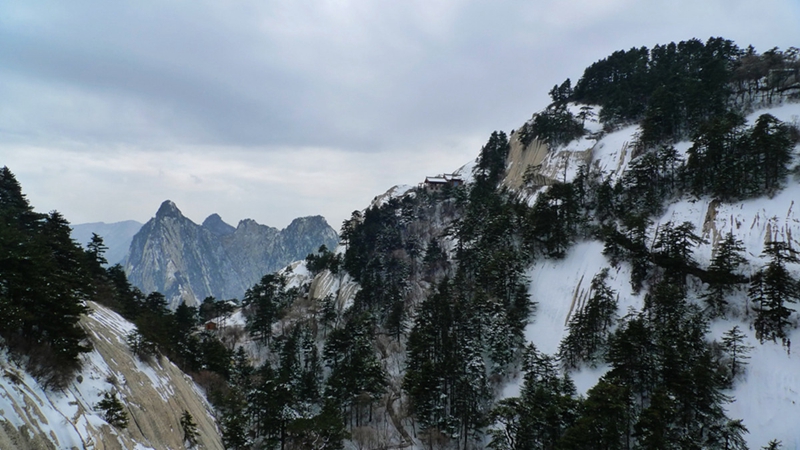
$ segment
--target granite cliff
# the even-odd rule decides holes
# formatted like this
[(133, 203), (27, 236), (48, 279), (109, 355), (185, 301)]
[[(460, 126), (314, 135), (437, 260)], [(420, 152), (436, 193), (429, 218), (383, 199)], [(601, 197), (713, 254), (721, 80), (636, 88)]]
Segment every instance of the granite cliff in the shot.
[(209, 295), (219, 299), (241, 298), (246, 290), (258, 281), (263, 275), (277, 270), (315, 251), (323, 244), (333, 249), (339, 240), (337, 234), (321, 216), (297, 218), (289, 226), (282, 230), (260, 224), (250, 219), (241, 220), (236, 228), (227, 224), (216, 214), (211, 215), (200, 225), (185, 217), (174, 203), (168, 200), (161, 205), (154, 218), (147, 222), (133, 238), (124, 266), (131, 283), (145, 292), (159, 291), (167, 297), (170, 307), (176, 308), (182, 300), (193, 306)]

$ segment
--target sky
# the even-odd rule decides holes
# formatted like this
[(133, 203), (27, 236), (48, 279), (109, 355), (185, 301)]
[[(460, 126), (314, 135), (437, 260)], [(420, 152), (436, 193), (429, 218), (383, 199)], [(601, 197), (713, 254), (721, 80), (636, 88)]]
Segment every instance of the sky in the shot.
[(59, 210), (72, 224), (150, 219), (164, 200), (172, 199), (186, 216), (198, 223), (214, 212), (234, 226), (245, 217), (282, 229), (296, 217), (322, 214), (335, 229), (351, 214), (394, 185), (420, 183), (426, 176), (452, 172), (475, 158), (493, 130), (512, 131), (548, 104), (548, 90), (568, 78), (576, 83), (585, 67), (617, 50), (719, 36), (760, 51), (800, 45), (800, 0), (494, 0), (490, 1), (412, 0), (283, 0), (193, 1), (8, 0), (0, 3), (0, 164), (10, 167), (36, 211)]

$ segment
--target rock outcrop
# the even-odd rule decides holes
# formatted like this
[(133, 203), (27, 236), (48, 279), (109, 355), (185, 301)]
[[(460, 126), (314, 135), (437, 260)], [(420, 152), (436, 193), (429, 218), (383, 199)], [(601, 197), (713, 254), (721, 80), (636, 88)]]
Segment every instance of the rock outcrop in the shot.
[(172, 201), (164, 201), (154, 218), (147, 222), (133, 238), (125, 266), (130, 282), (145, 292), (159, 291), (166, 296), (171, 308), (175, 308), (183, 301), (193, 306), (209, 295), (219, 299), (241, 298), (247, 289), (260, 280), (263, 275), (277, 270), (315, 251), (323, 244), (334, 249), (339, 239), (336, 233), (321, 216), (297, 218), (284, 231), (260, 224), (250, 219), (241, 220), (236, 228), (224, 222), (216, 213), (210, 216), (199, 226), (184, 216)]
[[(24, 450), (61, 449), (98, 450), (149, 449), (161, 450), (184, 448), (180, 419), (185, 410), (194, 418), (199, 436), (199, 449), (224, 449), (209, 405), (200, 390), (191, 379), (165, 358), (146, 364), (131, 353), (126, 342), (126, 336), (135, 327), (112, 311), (102, 306), (90, 303), (91, 313), (83, 319), (82, 323), (89, 333), (94, 350), (84, 357), (83, 368), (63, 392), (45, 391), (33, 378), (0, 354), (0, 448)], [(129, 418), (127, 428), (115, 428), (105, 421), (97, 405), (105, 391), (115, 392)]]

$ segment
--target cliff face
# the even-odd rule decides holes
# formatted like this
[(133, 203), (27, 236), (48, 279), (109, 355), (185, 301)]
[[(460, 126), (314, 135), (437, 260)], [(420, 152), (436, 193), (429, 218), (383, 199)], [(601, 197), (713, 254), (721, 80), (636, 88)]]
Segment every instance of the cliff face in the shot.
[(236, 228), (226, 224), (217, 214), (211, 215), (199, 226), (184, 216), (173, 202), (167, 200), (160, 207), (155, 217), (146, 223), (134, 237), (125, 264), (125, 269), (131, 283), (146, 292), (158, 291), (166, 296), (172, 309), (183, 301), (192, 306), (208, 296), (213, 296), (219, 299), (241, 298), (246, 290), (266, 274), (278, 270), (291, 262), (303, 258), (323, 245), (334, 248), (338, 240), (336, 233), (321, 216), (297, 218), (285, 229), (281, 230), (259, 224), (249, 219), (241, 221)]
[[(90, 303), (91, 313), (82, 320), (88, 332), (95, 350), (85, 356), (83, 368), (64, 392), (45, 391), (28, 375), (0, 354), (0, 369), (3, 375), (0, 379), (0, 448), (25, 450), (58, 449), (116, 450), (129, 449), (183, 449), (183, 431), (179, 421), (184, 411), (189, 411), (197, 425), (200, 447), (206, 449), (224, 449), (210, 407), (197, 386), (175, 366), (165, 359), (148, 364), (139, 361), (129, 350), (125, 338), (134, 326), (115, 313), (99, 305)], [(129, 417), (129, 425), (123, 429), (114, 428), (103, 419), (103, 414), (96, 406), (105, 390), (116, 393)]]

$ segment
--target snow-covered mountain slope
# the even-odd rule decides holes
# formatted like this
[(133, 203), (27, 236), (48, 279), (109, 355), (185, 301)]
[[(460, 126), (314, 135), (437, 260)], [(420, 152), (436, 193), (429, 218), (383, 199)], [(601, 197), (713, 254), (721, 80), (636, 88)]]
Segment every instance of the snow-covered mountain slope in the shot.
[[(759, 344), (752, 326), (753, 313), (746, 314), (746, 287), (731, 304), (739, 304), (735, 316), (712, 321), (709, 339), (720, 338), (724, 332), (738, 325), (747, 335), (747, 344), (753, 347), (746, 374), (738, 379), (729, 393), (735, 400), (727, 406), (729, 417), (742, 420), (749, 431), (745, 438), (751, 448), (760, 448), (772, 439), (781, 440), (785, 448), (800, 448), (800, 435), (796, 427), (796, 418), (800, 416), (800, 356), (780, 343), (766, 342)], [(800, 240), (800, 193), (800, 180), (790, 175), (785, 188), (771, 198), (764, 197), (733, 203), (725, 203), (706, 198), (684, 197), (670, 204), (648, 230), (651, 243), (659, 226), (667, 222), (675, 224), (690, 222), (706, 241), (694, 249), (694, 257), (701, 267), (708, 267), (720, 236), (730, 232), (745, 244), (748, 263), (743, 272), (747, 277), (766, 262), (761, 256), (765, 240), (789, 241), (796, 249)], [(592, 278), (604, 268), (611, 268), (607, 282), (619, 296), (619, 316), (642, 308), (644, 294), (634, 295), (630, 285), (630, 268), (625, 262), (614, 268), (603, 253), (603, 242), (585, 241), (573, 245), (562, 260), (542, 259), (529, 269), (531, 299), (537, 303), (537, 311), (526, 331), (526, 338), (546, 354), (555, 354), (566, 333), (566, 325), (570, 316), (587, 296)], [(629, 146), (638, 130), (635, 125), (604, 135), (593, 146), (589, 163), (601, 169), (613, 178), (620, 176), (631, 161)], [(757, 111), (747, 117), (749, 126), (762, 114), (768, 113), (785, 122), (797, 124), (800, 116), (800, 104), (788, 104), (771, 109)], [(601, 367), (594, 369), (584, 369), (572, 375), (580, 393), (585, 394), (609, 368)], [(543, 160), (542, 172), (563, 172), (563, 158), (550, 157)], [(503, 396), (517, 396), (520, 389), (520, 380), (514, 380), (504, 389)], [(571, 144), (564, 149), (558, 149), (549, 155), (572, 151), (583, 152), (579, 146)], [(800, 330), (795, 326), (788, 335), (791, 342), (800, 342)], [(691, 291), (695, 301), (704, 288), (698, 281)], [(692, 142), (680, 142), (675, 148), (684, 155)], [(800, 265), (788, 264), (793, 276), (800, 278)], [(792, 166), (797, 164), (800, 154), (798, 145)], [(574, 177), (574, 172), (567, 170), (567, 181)], [(800, 310), (800, 305), (788, 305), (792, 309)]]
[[(89, 333), (94, 350), (84, 356), (82, 369), (63, 392), (46, 391), (29, 375), (4, 355), (0, 355), (0, 448), (27, 450), (54, 449), (106, 450), (117, 449), (183, 449), (183, 431), (179, 420), (184, 411), (189, 411), (197, 425), (201, 449), (223, 449), (210, 407), (203, 394), (190, 378), (164, 358), (147, 365), (131, 353), (126, 343), (126, 337), (135, 327), (119, 315), (100, 305), (90, 304), (92, 312), (82, 320)], [(96, 406), (107, 390), (116, 393), (129, 417), (129, 425), (123, 429), (114, 428), (103, 419), (103, 412)]]

